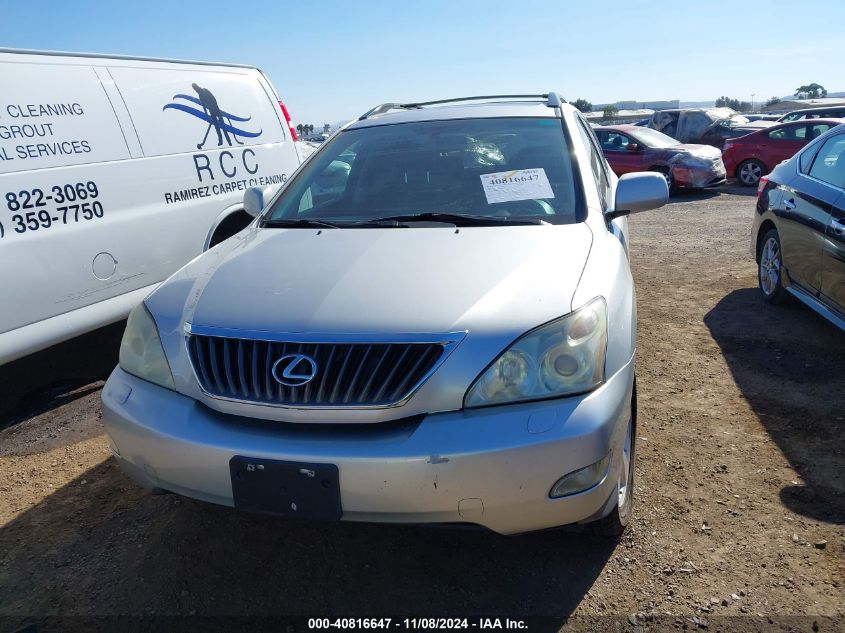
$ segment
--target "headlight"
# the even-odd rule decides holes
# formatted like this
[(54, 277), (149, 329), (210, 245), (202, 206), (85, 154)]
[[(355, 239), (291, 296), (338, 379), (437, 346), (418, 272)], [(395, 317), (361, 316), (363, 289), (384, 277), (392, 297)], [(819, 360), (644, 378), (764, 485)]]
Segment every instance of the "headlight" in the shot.
[(496, 359), (475, 381), (465, 396), (465, 407), (475, 407), (565, 396), (590, 391), (603, 383), (607, 338), (607, 308), (603, 297), (597, 297), (575, 312), (535, 329), (521, 337)]
[(122, 339), (119, 356), (119, 365), (123, 370), (140, 378), (169, 389), (175, 389), (171, 371), (163, 350), (155, 322), (146, 307), (142, 302), (129, 315), (125, 332)]

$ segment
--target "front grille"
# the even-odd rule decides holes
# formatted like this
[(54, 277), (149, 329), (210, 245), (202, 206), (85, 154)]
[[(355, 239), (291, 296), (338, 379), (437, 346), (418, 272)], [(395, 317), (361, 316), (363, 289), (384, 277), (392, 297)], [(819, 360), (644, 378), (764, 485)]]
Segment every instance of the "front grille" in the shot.
[[(320, 343), (280, 342), (193, 334), (188, 337), (188, 350), (195, 373), (204, 391), (213, 396), (279, 406), (316, 407), (367, 407), (388, 406), (401, 402), (420, 385), (443, 357), (446, 347), (441, 343)], [(284, 386), (272, 375), (275, 362), (290, 354), (301, 354), (312, 358), (317, 368), (313, 379), (301, 386)]]

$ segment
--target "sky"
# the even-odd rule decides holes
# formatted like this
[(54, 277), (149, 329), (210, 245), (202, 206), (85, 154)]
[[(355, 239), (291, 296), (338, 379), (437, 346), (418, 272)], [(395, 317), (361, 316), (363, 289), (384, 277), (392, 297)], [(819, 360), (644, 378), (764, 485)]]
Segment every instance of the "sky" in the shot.
[(106, 53), (243, 63), (258, 66), (268, 74), (295, 121), (320, 126), (355, 117), (379, 103), (416, 101), (470, 95), (559, 92), (567, 101), (582, 97), (594, 103), (678, 99), (686, 101), (713, 100), (722, 95), (755, 102), (793, 93), (798, 86), (815, 82), (832, 92), (845, 90), (841, 28), (845, 20), (845, 0), (822, 0), (796, 4), (794, 0), (753, 0), (744, 2), (713, 0), (662, 2), (647, 0), (576, 2), (569, 0), (498, 2), (491, 0), (326, 0), (316, 1), (212, 0), (78, 1), (0, 0), (0, 47)]

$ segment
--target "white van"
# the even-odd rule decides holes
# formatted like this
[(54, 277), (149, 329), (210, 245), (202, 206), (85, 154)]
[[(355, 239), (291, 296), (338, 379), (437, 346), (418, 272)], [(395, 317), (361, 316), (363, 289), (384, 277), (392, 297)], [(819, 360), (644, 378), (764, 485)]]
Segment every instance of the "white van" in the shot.
[(0, 302), (0, 364), (122, 318), (160, 282), (204, 250), (244, 228), (252, 218), (243, 211), (243, 192), (251, 186), (270, 186), (275, 191), (300, 164), (290, 117), (267, 78), (258, 68), (226, 64), (0, 49), (0, 266), (3, 281)]

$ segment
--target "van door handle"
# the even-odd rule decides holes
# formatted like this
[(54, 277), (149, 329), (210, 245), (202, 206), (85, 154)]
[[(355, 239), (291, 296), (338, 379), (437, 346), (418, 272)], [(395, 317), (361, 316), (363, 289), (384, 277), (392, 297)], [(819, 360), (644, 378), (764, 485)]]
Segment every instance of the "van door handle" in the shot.
[(833, 231), (836, 235), (845, 235), (845, 224), (842, 223), (835, 219), (832, 219), (830, 224)]
[(784, 201), (784, 206), (787, 211), (790, 211), (795, 209), (796, 208), (796, 204), (794, 200), (795, 199), (789, 199)]

